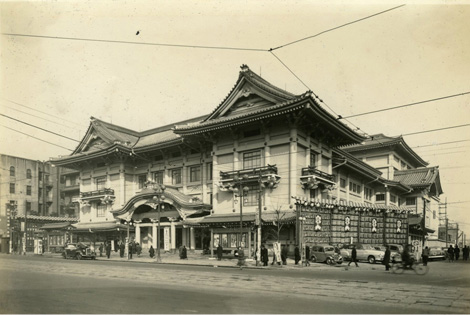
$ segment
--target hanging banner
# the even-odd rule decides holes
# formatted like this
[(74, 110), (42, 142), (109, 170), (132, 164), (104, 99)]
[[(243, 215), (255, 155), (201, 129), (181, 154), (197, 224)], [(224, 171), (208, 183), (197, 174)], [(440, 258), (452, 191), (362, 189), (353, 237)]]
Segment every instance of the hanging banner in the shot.
[(164, 230), (164, 249), (165, 251), (169, 251), (170, 249), (170, 229), (169, 227), (165, 227)]

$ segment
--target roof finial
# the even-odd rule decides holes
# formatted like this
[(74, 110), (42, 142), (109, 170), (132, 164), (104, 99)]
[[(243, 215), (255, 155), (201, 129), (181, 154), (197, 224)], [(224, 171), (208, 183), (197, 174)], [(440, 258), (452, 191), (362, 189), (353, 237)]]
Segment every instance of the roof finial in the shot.
[(242, 72), (246, 72), (250, 69), (249, 68), (246, 64), (242, 64), (240, 67)]

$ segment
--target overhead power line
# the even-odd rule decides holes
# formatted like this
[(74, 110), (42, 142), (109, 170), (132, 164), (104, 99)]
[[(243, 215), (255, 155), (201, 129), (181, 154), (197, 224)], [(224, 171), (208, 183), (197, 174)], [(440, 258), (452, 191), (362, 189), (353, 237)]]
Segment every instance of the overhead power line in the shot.
[(455, 126), (447, 127), (435, 129), (422, 131), (411, 133), (405, 134), (400, 135), (402, 136), (407, 136), (419, 134), (432, 132), (437, 131), (445, 130), (450, 129), (465, 127), (470, 126), (470, 124), (463, 124), (465, 125), (461, 125)]
[(343, 119), (355, 117), (381, 112), (392, 110), (400, 108), (412, 106), (429, 102), (431, 102), (446, 99), (465, 95), (470, 94), (470, 90), (469, 92), (465, 92), (447, 96), (431, 99), (412, 103), (388, 108), (372, 111), (362, 113), (348, 116), (342, 117), (339, 119)]
[(270, 51), (273, 51), (293, 44), (309, 39), (316, 37), (328, 32), (356, 23), (373, 17), (382, 14), (399, 8), (405, 6), (405, 4), (385, 10), (368, 16), (339, 26), (323, 31), (314, 35), (310, 36), (297, 40), (288, 43), (274, 48), (271, 48)]
[(40, 127), (34, 125), (23, 121), (6, 115), (0, 113), (0, 116), (6, 117), (7, 118), (21, 123), (27, 125), (41, 130), (55, 135), (63, 138), (77, 142), (81, 142), (80, 141), (54, 132)]
[(113, 40), (99, 39), (85, 38), (65, 37), (57, 36), (35, 35), (30, 34), (8, 33), (2, 33), (2, 35), (15, 36), (19, 37), (40, 38), (50, 39), (71, 40), (76, 41), (99, 42), (109, 43), (124, 44), (142, 45), (157, 46), (174, 47), (187, 48), (206, 49), (229, 50), (246, 51), (267, 52), (268, 49), (236, 47), (218, 46), (191, 45), (185, 44), (154, 43), (150, 42), (139, 42), (131, 41)]
[(65, 149), (70, 151), (74, 151), (70, 149), (56, 144), (39, 138), (33, 136), (22, 132), (12, 128), (6, 127), (8, 126), (0, 125), (1, 126), (5, 128), (22, 134), (35, 139), (52, 145)]
[(470, 141), (470, 139), (464, 139), (466, 140), (461, 140), (446, 142), (432, 144), (419, 146), (413, 147), (412, 148), (414, 149), (426, 147), (432, 146), (436, 146), (441, 145), (450, 144), (462, 142), (466, 142)]

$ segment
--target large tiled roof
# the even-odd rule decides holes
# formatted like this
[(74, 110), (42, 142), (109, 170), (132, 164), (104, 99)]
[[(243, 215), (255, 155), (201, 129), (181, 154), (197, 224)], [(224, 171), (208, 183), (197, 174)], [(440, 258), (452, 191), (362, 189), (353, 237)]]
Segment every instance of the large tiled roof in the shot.
[(404, 170), (394, 172), (394, 179), (410, 186), (427, 186), (431, 185), (435, 182), (439, 175), (439, 171), (438, 167), (430, 167), (426, 168), (423, 168)]
[[(48, 216), (28, 215), (27, 216), (27, 220), (44, 221), (62, 221), (75, 222), (79, 221), (79, 219), (74, 217), (62, 217)], [(24, 214), (19, 214), (15, 217), (19, 218), (23, 218), (25, 217)]]

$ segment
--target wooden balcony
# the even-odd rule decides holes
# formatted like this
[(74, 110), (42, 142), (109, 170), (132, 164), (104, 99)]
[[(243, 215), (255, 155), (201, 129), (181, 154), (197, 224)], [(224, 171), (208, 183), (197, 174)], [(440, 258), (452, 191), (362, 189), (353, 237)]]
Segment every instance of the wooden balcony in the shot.
[(300, 181), (303, 189), (315, 189), (319, 188), (325, 190), (325, 189), (332, 190), (336, 189), (336, 185), (333, 175), (324, 172), (316, 169), (316, 167), (308, 166), (310, 167), (302, 168), (302, 176), (300, 177)]
[(115, 197), (114, 190), (109, 188), (105, 188), (103, 189), (85, 192), (80, 192), (80, 197), (78, 201), (83, 205), (89, 205), (90, 200), (91, 201), (99, 201), (103, 203), (113, 203), (115, 199)]
[(245, 169), (226, 172), (220, 172), (220, 176), (219, 187), (222, 191), (232, 191), (236, 190), (238, 185), (243, 184), (255, 184), (261, 182), (264, 187), (273, 189), (277, 187), (281, 178), (277, 173), (277, 167), (274, 165), (268, 165), (268, 166)]

